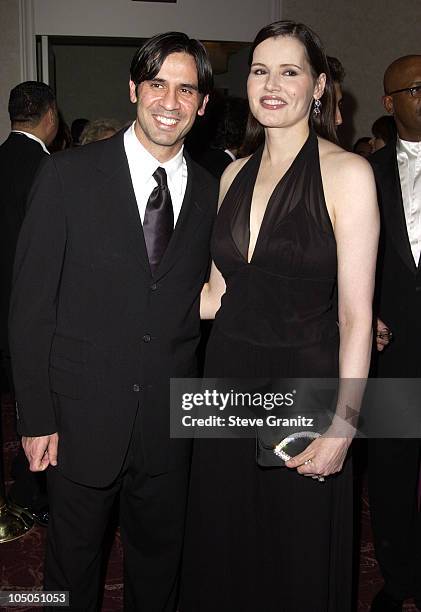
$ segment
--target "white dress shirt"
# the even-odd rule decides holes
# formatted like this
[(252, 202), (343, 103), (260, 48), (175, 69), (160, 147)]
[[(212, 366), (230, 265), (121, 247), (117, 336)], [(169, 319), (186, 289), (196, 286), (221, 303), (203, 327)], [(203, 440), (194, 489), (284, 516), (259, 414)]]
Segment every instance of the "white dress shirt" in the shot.
[(397, 158), (405, 217), (408, 235), (414, 260), (417, 266), (419, 262), (421, 249), (421, 142), (415, 142), (402, 140), (398, 137), (396, 146), (397, 154)]
[(17, 133), (22, 134), (31, 139), (39, 143), (43, 149), (45, 153), (50, 154), (50, 153), (46, 147), (45, 143), (39, 138), (33, 134), (24, 131), (18, 130), (12, 130), (12, 133)]
[(124, 132), (124, 145), (130, 171), (131, 178), (141, 220), (143, 224), (147, 202), (151, 193), (157, 184), (152, 175), (160, 165), (166, 170), (168, 187), (171, 195), (174, 215), (174, 224), (176, 224), (182, 206), (187, 184), (187, 165), (183, 153), (183, 146), (180, 150), (171, 160), (161, 163), (150, 154), (140, 142), (137, 137), (134, 130), (135, 122)]

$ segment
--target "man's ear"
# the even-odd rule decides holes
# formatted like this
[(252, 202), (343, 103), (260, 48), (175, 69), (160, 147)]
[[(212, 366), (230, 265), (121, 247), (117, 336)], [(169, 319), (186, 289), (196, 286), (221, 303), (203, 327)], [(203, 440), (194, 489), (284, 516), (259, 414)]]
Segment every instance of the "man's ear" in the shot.
[(46, 113), (48, 121), (53, 127), (58, 121), (58, 113), (56, 108), (51, 106)]
[(394, 109), (393, 100), (392, 96), (386, 95), (382, 97), (382, 101), (385, 109), (387, 113), (393, 115), (394, 113)]
[(129, 83), (130, 100), (132, 103), (136, 103), (137, 101), (137, 94), (136, 89), (137, 89), (135, 84), (130, 78)]
[(202, 103), (197, 112), (197, 113), (199, 116), (203, 116), (205, 114), (205, 110), (207, 105), (209, 101), (209, 95), (205, 95), (207, 96), (204, 96)]

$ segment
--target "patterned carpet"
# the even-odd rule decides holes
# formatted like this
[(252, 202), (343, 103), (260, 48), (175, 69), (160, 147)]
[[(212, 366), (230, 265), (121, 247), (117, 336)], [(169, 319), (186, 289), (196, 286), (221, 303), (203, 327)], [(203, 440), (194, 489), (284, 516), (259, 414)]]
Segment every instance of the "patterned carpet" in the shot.
[[(27, 590), (40, 589), (42, 582), (42, 571), (45, 530), (35, 526), (27, 535), (10, 543), (0, 544), (0, 590)], [(374, 554), (370, 526), (369, 509), (363, 468), (359, 468), (357, 476), (356, 489), (363, 492), (358, 496), (359, 505), (358, 530), (360, 531), (359, 548), (357, 552), (359, 569), (357, 577), (355, 612), (368, 612), (371, 600), (382, 584)], [(109, 558), (106, 576), (102, 612), (114, 612), (122, 610), (123, 593), (122, 576), (122, 550), (119, 535), (117, 530)], [(6, 473), (6, 488), (11, 482), (7, 480), (10, 473), (10, 466), (19, 444), (14, 429), (14, 409), (11, 396), (4, 395), (2, 403), (5, 475)], [(40, 608), (26, 607), (12, 607), (10, 612), (26, 612)], [(409, 603), (404, 608), (405, 612), (415, 612), (415, 607)], [(363, 466), (364, 462), (361, 457), (359, 461)]]

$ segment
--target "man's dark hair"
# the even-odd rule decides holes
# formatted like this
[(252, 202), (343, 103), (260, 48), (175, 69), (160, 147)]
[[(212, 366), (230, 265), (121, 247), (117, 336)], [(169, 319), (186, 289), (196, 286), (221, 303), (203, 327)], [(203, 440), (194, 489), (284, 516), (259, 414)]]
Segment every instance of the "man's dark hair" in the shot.
[(371, 138), (369, 137), (360, 137), (355, 143), (353, 146), (353, 152), (356, 153), (359, 145), (362, 144), (369, 144), (371, 140)]
[(386, 144), (391, 141), (396, 140), (397, 130), (395, 121), (392, 115), (384, 115), (375, 120), (372, 126), (371, 130), (375, 138), (381, 138)]
[(213, 83), (212, 68), (204, 46), (198, 40), (189, 38), (186, 34), (178, 32), (170, 32), (156, 35), (149, 39), (138, 49), (133, 58), (130, 69), (131, 78), (137, 87), (143, 81), (153, 80), (157, 75), (161, 68), (166, 58), (173, 53), (186, 53), (190, 55), (194, 58), (196, 64), (198, 76), (198, 87), (199, 93), (206, 95), (210, 93), (213, 87)]
[(26, 81), (18, 85), (11, 90), (9, 99), (8, 110), (11, 122), (22, 122), (29, 123), (34, 125), (38, 124), (45, 113), (56, 104), (55, 95), (53, 91), (49, 86), (42, 82), (36, 81)]
[(331, 76), (333, 81), (342, 84), (345, 78), (346, 74), (343, 66), (339, 59), (335, 57), (331, 56), (327, 56), (327, 59)]
[(72, 145), (76, 146), (80, 145), (80, 138), (83, 131), (85, 127), (89, 124), (89, 120), (85, 118), (77, 118), (72, 121), (71, 128)]

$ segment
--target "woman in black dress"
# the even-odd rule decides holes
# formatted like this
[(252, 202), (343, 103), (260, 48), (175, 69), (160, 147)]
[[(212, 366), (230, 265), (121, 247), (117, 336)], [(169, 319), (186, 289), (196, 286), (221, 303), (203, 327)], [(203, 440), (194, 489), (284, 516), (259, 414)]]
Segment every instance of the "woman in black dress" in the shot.
[[(203, 290), (201, 308), (204, 318), (216, 317), (207, 351), (205, 377), (244, 378), (330, 377), (365, 379), (368, 371), (372, 337), (372, 300), (378, 233), (378, 217), (374, 183), (368, 162), (334, 145), (333, 85), (319, 38), (303, 24), (277, 22), (260, 31), (253, 45), (248, 86), (254, 142), (260, 145), (252, 156), (233, 162), (222, 176), (220, 208), (212, 240), (213, 266), (209, 283)], [(352, 524), (351, 465), (347, 455), (352, 436), (333, 437), (332, 432), (315, 440), (284, 467), (264, 468), (257, 465), (254, 439), (202, 440), (195, 441), (184, 561), (181, 612), (347, 612), (351, 602)]]

